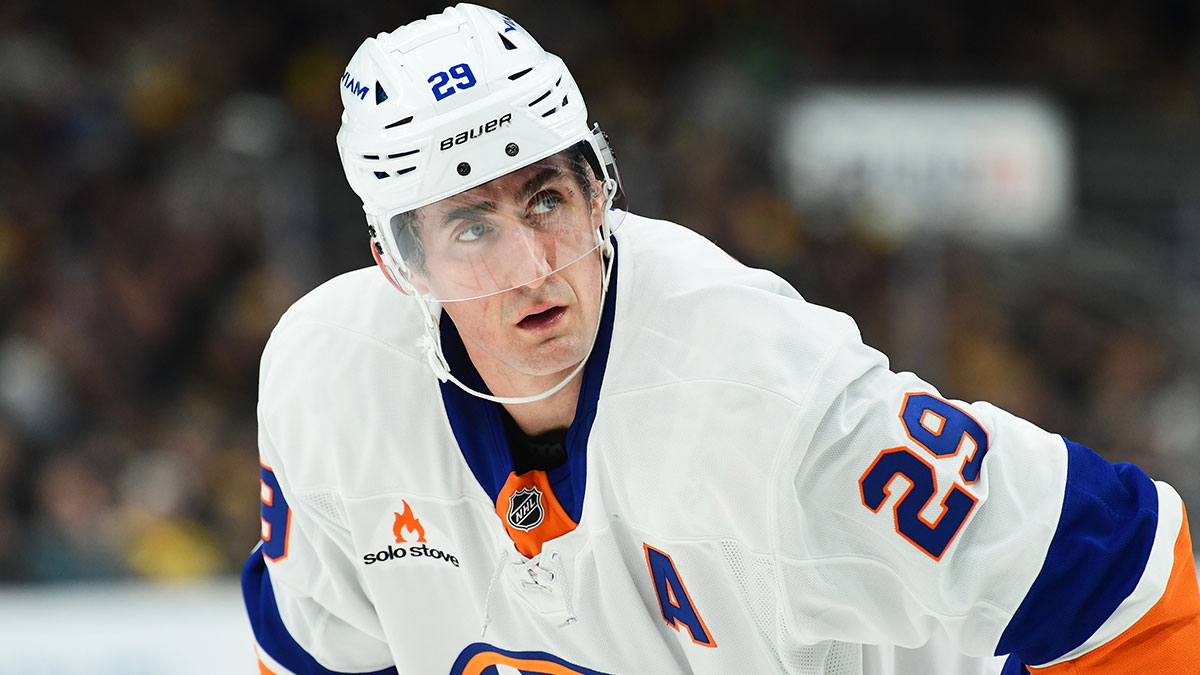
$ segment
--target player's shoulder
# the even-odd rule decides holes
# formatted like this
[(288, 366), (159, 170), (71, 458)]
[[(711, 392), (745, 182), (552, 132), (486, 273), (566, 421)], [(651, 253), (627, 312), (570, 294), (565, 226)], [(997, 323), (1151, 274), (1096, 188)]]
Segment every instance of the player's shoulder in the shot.
[(343, 273), (329, 279), (299, 298), (283, 315), (276, 329), (285, 329), (292, 323), (313, 322), (373, 333), (378, 332), (383, 328), (401, 323), (395, 320), (409, 313), (416, 313), (407, 298), (390, 285), (376, 267), (372, 266)]
[(424, 367), (416, 344), (421, 324), (412, 300), (399, 293), (375, 268), (365, 268), (334, 277), (300, 298), (281, 316), (264, 349), (260, 366), (259, 406), (260, 414), (286, 420), (302, 414), (332, 417), (335, 410), (359, 415), (367, 401), (392, 393), (399, 383), (417, 379), (405, 376)]
[(368, 349), (416, 358), (414, 326), (421, 326), (414, 303), (391, 286), (374, 266), (344, 273), (329, 279), (300, 298), (284, 313), (273, 330), (264, 352), (264, 358), (315, 356), (337, 343), (346, 348)]
[(411, 476), (417, 474), (418, 462), (430, 453), (398, 453), (394, 444), (401, 435), (377, 433), (380, 429), (403, 428), (405, 440), (422, 439), (431, 427), (413, 422), (432, 418), (440, 404), (436, 379), (431, 377), (415, 343), (422, 325), (414, 302), (391, 286), (376, 268), (366, 268), (337, 276), (304, 295), (281, 317), (264, 350), (260, 372), (258, 409), (260, 440), (265, 462), (285, 473), (293, 490), (338, 484), (338, 490), (361, 487), (355, 482), (339, 483), (335, 476), (359, 476), (364, 467), (387, 467), (401, 455)]
[(634, 366), (632, 386), (653, 386), (654, 372), (666, 381), (726, 381), (732, 385), (739, 383), (800, 402), (813, 379), (829, 369), (844, 369), (845, 358), (837, 356), (849, 350), (867, 359), (854, 364), (855, 369), (868, 364), (887, 364), (882, 355), (864, 346), (855, 321), (842, 312), (806, 301), (794, 287), (772, 272), (743, 265), (705, 237), (678, 224), (630, 215), (622, 224), (618, 234), (619, 280), (616, 330), (649, 360)]
[[(619, 240), (622, 251), (621, 267), (629, 267), (629, 279), (639, 297), (648, 296), (659, 302), (676, 302), (707, 309), (712, 312), (735, 310), (724, 318), (734, 321), (743, 312), (787, 310), (773, 316), (778, 321), (800, 318), (810, 330), (844, 332), (852, 329), (853, 321), (842, 312), (807, 302), (793, 286), (773, 272), (743, 264), (706, 237), (682, 225), (667, 221), (642, 217), (631, 214), (622, 225)], [(755, 326), (742, 326), (754, 331)]]

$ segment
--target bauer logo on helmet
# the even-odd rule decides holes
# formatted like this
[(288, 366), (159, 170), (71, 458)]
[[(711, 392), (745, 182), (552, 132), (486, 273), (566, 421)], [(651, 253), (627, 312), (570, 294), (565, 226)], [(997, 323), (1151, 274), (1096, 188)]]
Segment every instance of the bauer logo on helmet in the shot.
[(512, 114), (508, 113), (496, 119), (491, 120), (487, 122), (469, 130), (460, 132), (454, 136), (443, 139), (440, 143), (440, 150), (448, 150), (455, 146), (492, 132), (501, 127), (507, 126), (511, 124)]

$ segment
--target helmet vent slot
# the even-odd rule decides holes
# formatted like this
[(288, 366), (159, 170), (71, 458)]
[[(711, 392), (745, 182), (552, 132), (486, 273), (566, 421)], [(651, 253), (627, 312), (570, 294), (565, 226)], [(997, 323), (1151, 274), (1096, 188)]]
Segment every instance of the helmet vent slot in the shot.
[(377, 80), (375, 84), (376, 98), (376, 104), (378, 105), (389, 99), (386, 92)]
[(528, 68), (523, 70), (516, 72), (508, 76), (508, 80), (509, 79), (514, 81), (527, 74), (531, 72), (532, 68)]
[(552, 92), (548, 90), (543, 94), (536, 99), (529, 103), (528, 106), (531, 107), (542, 101), (548, 97)]
[(395, 171), (393, 175), (382, 171), (375, 171), (373, 172), (377, 179), (384, 179), (390, 177), (391, 175), (400, 176), (415, 170), (415, 166), (408, 167)]
[(564, 96), (562, 100), (561, 106), (565, 107), (567, 105), (568, 101), (568, 97)]
[(393, 154), (390, 154), (386, 157), (389, 159), (394, 159), (418, 153), (420, 149), (411, 150)]
[(514, 50), (518, 48), (501, 33), (497, 33), (504, 46), (506, 50)]
[(552, 114), (558, 111), (558, 107), (554, 108), (553, 108), (546, 112), (542, 114), (542, 117), (547, 117)]
[(387, 125), (383, 128), (389, 129), (405, 124), (409, 123), (413, 120), (412, 116), (407, 117)]
[(376, 155), (363, 155), (361, 156), (365, 159), (374, 160), (378, 160), (380, 156)]

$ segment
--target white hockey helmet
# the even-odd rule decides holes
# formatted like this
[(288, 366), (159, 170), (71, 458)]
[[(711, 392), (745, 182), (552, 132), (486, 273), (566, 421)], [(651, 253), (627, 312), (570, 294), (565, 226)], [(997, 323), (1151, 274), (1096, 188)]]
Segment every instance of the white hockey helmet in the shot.
[[(464, 3), (364, 41), (350, 61), (340, 83), (344, 112), (336, 143), (348, 181), (364, 204), (374, 257), (395, 286), (440, 302), (472, 299), (510, 290), (556, 272), (604, 244), (624, 213), (624, 198), (612, 153), (599, 126), (589, 129), (583, 97), (562, 60), (546, 51), (513, 20), (487, 8)], [(570, 158), (583, 156), (602, 198), (602, 227), (581, 234), (561, 228), (549, 235), (524, 206), (488, 213), (489, 201), (459, 196), (523, 170), (527, 176), (535, 163), (561, 168)], [(446, 227), (471, 229), (467, 236), (455, 236), (453, 256), (439, 258), (439, 264), (464, 266), (457, 276), (471, 276), (471, 283), (433, 284), (417, 282), (440, 271), (428, 269), (417, 222), (420, 208), (461, 199), (458, 209), (439, 208), (440, 214), (469, 212), (492, 217), (485, 225), (460, 221)], [(504, 243), (486, 250), (479, 235), (486, 229)], [(539, 214), (555, 204), (554, 198), (529, 207)]]

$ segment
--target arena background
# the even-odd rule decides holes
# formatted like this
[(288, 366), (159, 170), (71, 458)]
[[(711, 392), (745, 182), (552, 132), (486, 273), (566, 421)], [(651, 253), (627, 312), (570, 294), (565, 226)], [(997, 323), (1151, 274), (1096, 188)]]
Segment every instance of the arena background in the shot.
[[(595, 119), (611, 133), (633, 211), (690, 225), (747, 264), (775, 269), (812, 301), (848, 312), (858, 320), (865, 339), (957, 399), (988, 400), (1119, 460), (1135, 461), (1200, 505), (1200, 6), (1189, 0), (996, 2), (813, 2), (625, 0), (611, 4), (511, 1), (495, 3), (570, 65)], [(42, 2), (6, 0), (0, 14), (0, 673), (253, 673), (252, 653), (233, 578), (259, 535), (254, 411), (258, 355), (276, 319), (294, 299), (332, 275), (371, 263), (360, 208), (342, 175), (334, 146), (343, 66), (362, 39), (442, 8), (430, 2)]]

